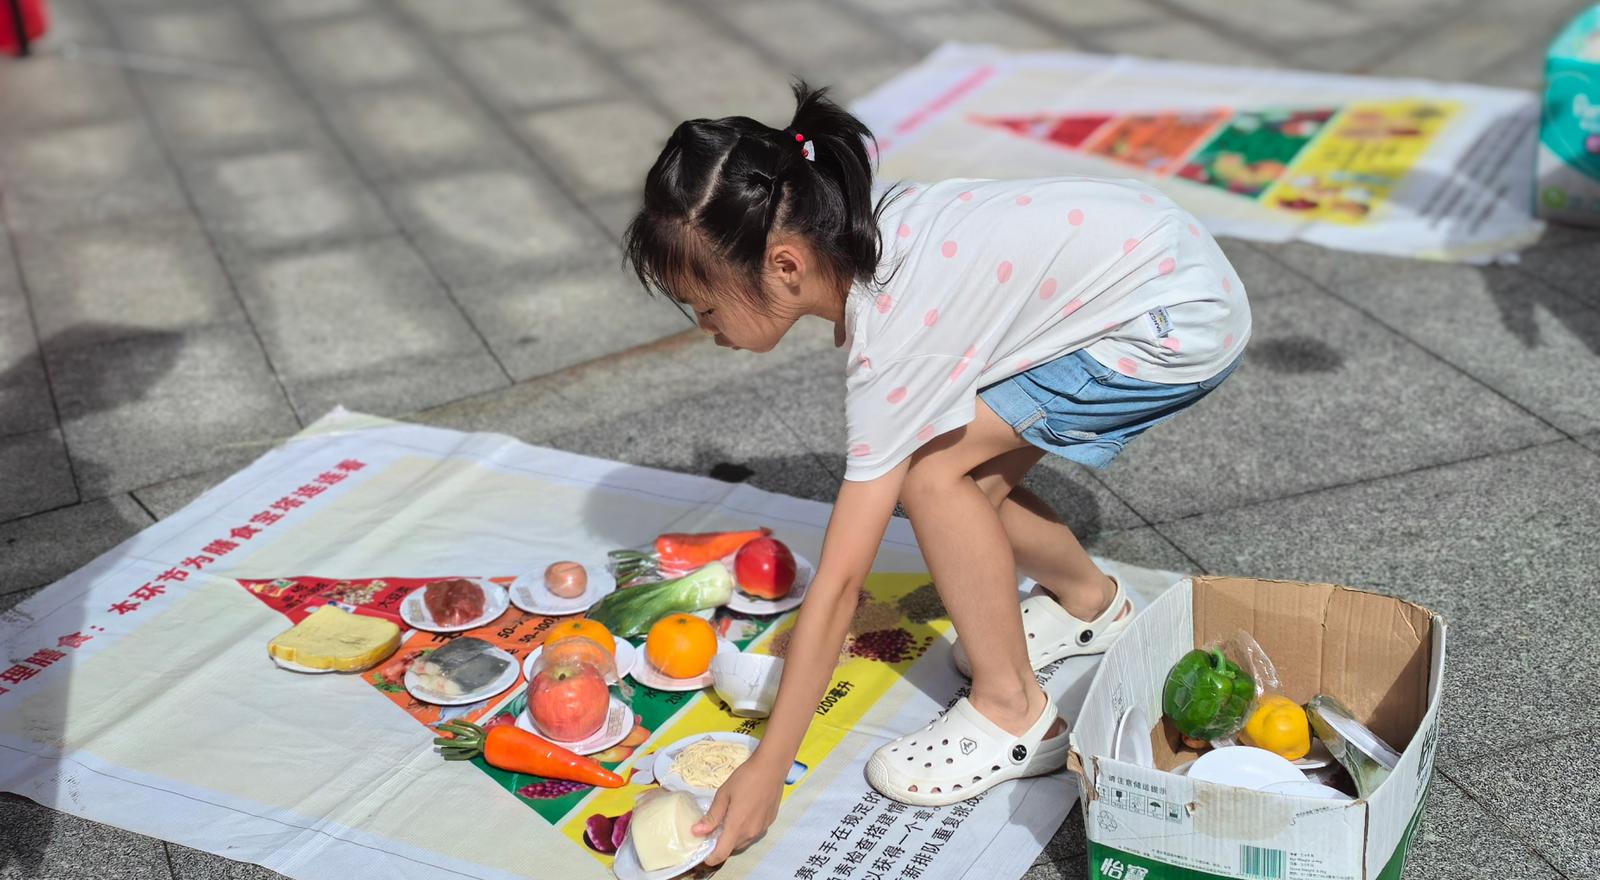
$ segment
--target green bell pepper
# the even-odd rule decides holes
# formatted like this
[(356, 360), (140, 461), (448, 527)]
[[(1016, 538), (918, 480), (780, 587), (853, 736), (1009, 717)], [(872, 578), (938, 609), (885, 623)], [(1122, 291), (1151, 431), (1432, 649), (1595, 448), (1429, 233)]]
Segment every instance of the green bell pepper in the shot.
[(1214, 649), (1210, 651), (1194, 650), (1183, 656), (1170, 671), (1163, 690), (1163, 711), (1184, 735), (1193, 738), (1210, 740), (1233, 734), (1245, 724), (1250, 706), (1256, 695), (1254, 680), (1239, 666), (1228, 659), (1221, 650)]

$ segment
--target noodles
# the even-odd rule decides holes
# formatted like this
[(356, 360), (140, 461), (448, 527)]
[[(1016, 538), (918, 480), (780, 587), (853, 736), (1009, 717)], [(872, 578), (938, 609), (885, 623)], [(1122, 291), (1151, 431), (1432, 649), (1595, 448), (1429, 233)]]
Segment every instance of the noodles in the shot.
[(671, 770), (681, 776), (686, 783), (696, 788), (713, 789), (720, 787), (736, 769), (750, 757), (751, 749), (743, 743), (722, 741), (705, 738), (697, 741), (680, 751), (673, 759)]

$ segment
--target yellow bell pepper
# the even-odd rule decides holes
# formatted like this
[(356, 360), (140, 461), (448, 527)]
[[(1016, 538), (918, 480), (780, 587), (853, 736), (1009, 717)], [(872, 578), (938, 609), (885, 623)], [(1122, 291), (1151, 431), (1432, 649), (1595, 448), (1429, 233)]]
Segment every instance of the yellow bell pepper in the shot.
[(1260, 699), (1256, 708), (1247, 721), (1242, 732), (1242, 738), (1245, 743), (1273, 752), (1290, 761), (1304, 757), (1310, 751), (1310, 726), (1305, 710), (1291, 700), (1280, 695), (1266, 695)]

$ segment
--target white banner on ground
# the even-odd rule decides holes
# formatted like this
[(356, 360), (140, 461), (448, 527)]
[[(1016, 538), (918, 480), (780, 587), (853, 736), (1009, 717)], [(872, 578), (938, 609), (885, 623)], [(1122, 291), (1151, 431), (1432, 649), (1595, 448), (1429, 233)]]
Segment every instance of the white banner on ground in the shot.
[(1468, 85), (1246, 68), (1059, 52), (1015, 53), (993, 48), (950, 44), (856, 103), (855, 109), (879, 138), (881, 180), (929, 181), (957, 177), (1014, 179), (1059, 176), (1136, 177), (1158, 186), (1219, 234), (1269, 241), (1300, 239), (1333, 248), (1477, 263), (1504, 257), (1537, 239), (1544, 225), (1533, 217), (1533, 169), (1539, 110), (1535, 97), (1527, 92)]
[[(506, 437), (412, 426), (337, 411), (194, 502), (0, 617), (0, 787), (66, 812), (274, 869), (299, 880), (346, 880), (351, 877), (607, 878), (610, 858), (582, 845), (584, 816), (608, 794), (598, 789), (561, 814), (473, 766), (441, 762), (415, 712), (362, 675), (300, 675), (275, 668), (264, 646), (289, 620), (241, 581), (313, 574), (328, 579), (520, 574), (534, 558), (588, 557), (612, 548), (642, 545), (661, 532), (769, 525), (802, 556), (817, 559), (829, 506), (737, 485), (531, 447)], [(891, 805), (869, 792), (860, 768), (884, 738), (921, 724), (956, 696), (960, 681), (949, 663), (947, 631), (930, 647), (879, 690), (865, 679), (853, 693), (849, 730), (816, 723), (812, 736), (838, 739), (795, 786), (768, 838), (720, 872), (728, 877), (830, 877), (845, 863), (861, 878), (877, 864), (904, 878), (1018, 877), (1035, 859), (1077, 799), (1066, 775), (1005, 785), (977, 803), (928, 812)], [(617, 768), (627, 775), (651, 760), (661, 741), (706, 718), (737, 723), (713, 697), (696, 693)], [(920, 572), (923, 566), (907, 523), (896, 519), (879, 553), (876, 572)], [(1047, 686), (1074, 717), (1095, 663), (1080, 659), (1055, 668)], [(1144, 603), (1177, 576), (1107, 563)], [(874, 575), (887, 591), (926, 576)]]

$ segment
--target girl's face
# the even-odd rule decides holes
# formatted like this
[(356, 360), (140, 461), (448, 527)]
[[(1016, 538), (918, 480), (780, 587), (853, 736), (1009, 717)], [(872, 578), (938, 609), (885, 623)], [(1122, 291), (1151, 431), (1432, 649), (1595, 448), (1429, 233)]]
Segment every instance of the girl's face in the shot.
[(718, 346), (763, 353), (772, 350), (798, 319), (801, 312), (783, 307), (783, 290), (776, 289), (782, 285), (764, 279), (765, 299), (774, 306), (763, 310), (737, 297), (727, 296), (714, 296), (698, 291), (687, 294), (681, 301), (690, 308), (700, 329), (712, 337)]

